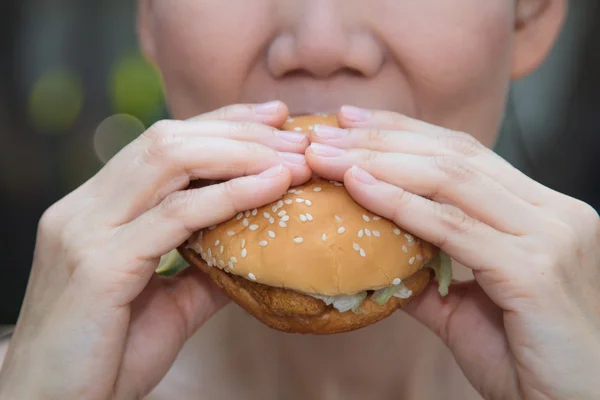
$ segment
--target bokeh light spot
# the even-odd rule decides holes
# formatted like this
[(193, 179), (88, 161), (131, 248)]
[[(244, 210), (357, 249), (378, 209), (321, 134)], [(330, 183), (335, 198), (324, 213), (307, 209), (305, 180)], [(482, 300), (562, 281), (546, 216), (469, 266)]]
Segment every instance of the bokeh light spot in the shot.
[(98, 127), (95, 132), (93, 139), (95, 152), (98, 157), (104, 164), (115, 155), (123, 148), (145, 131), (144, 125), (140, 120), (133, 116), (125, 114), (114, 115), (104, 120)]
[(60, 70), (49, 71), (42, 74), (33, 85), (29, 97), (29, 102), (28, 106), (29, 118), (36, 128), (45, 133), (63, 133), (73, 125), (80, 113), (83, 105), (84, 97), (84, 93), (82, 81), (78, 75), (73, 72), (67, 70), (59, 69)]
[(163, 109), (163, 91), (162, 80), (158, 69), (151, 65), (139, 54), (128, 55), (117, 60), (112, 67), (109, 85), (109, 94), (114, 112), (116, 113), (133, 115), (149, 124), (160, 117)]

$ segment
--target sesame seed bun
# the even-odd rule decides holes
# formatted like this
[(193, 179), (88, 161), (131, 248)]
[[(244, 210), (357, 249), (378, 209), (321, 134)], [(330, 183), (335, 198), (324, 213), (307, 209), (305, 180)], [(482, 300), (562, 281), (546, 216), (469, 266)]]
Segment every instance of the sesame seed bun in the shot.
[[(325, 334), (343, 332), (363, 327), (385, 318), (423, 290), (431, 278), (430, 270), (422, 267), (437, 254), (438, 249), (416, 237), (392, 222), (366, 210), (351, 198), (341, 183), (328, 181), (316, 176), (305, 184), (292, 188), (279, 200), (257, 209), (247, 211), (217, 226), (208, 228), (194, 234), (179, 250), (189, 263), (199, 267), (238, 304), (259, 320), (272, 328), (288, 332)], [(341, 312), (311, 295), (324, 296), (353, 295), (397, 285), (401, 281), (413, 294), (407, 298), (393, 297), (382, 306), (370, 300), (370, 294), (361, 305), (359, 312)], [(338, 125), (334, 116), (314, 115), (288, 119), (281, 129), (307, 132), (316, 124)]]

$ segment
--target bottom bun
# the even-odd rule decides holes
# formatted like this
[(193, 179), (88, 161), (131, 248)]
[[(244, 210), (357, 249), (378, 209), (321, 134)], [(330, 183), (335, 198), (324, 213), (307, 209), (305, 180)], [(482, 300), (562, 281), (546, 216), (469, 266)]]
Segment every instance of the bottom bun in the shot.
[(390, 298), (385, 305), (379, 305), (368, 297), (362, 304), (360, 313), (349, 311), (341, 313), (332, 306), (328, 306), (322, 301), (305, 294), (286, 289), (272, 287), (257, 283), (238, 276), (227, 273), (218, 268), (208, 266), (197, 253), (190, 249), (180, 248), (181, 255), (193, 266), (198, 267), (210, 277), (215, 284), (219, 287), (236, 303), (261, 322), (271, 328), (288, 333), (319, 334), (334, 334), (356, 330), (368, 326), (389, 316), (396, 310), (402, 307), (419, 294), (426, 288), (432, 277), (432, 270), (424, 268), (402, 282), (412, 292), (412, 296), (406, 299), (395, 297)]

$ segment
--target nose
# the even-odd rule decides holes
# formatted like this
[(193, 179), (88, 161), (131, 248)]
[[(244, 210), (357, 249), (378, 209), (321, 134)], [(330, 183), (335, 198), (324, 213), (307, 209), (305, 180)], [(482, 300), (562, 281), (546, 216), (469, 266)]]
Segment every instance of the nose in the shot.
[[(384, 51), (377, 39), (360, 21), (361, 16), (344, 9), (347, 0), (300, 0), (293, 2), (294, 8), (282, 11), (283, 24), (280, 32), (269, 45), (267, 60), (268, 67), (273, 76), (280, 78), (289, 75), (309, 75), (321, 79), (325, 79), (339, 73), (347, 73), (369, 77), (378, 73), (384, 61)], [(282, 2), (289, 6), (291, 2)]]

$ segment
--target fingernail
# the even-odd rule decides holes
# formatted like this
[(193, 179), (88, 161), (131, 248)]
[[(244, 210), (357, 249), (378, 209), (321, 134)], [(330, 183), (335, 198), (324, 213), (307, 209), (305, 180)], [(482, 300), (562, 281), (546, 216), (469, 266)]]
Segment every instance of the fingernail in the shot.
[(378, 182), (376, 178), (375, 178), (370, 174), (364, 170), (355, 165), (351, 168), (351, 173), (353, 177), (354, 178), (360, 182), (370, 185), (374, 185)]
[(321, 138), (326, 139), (331, 139), (340, 138), (346, 135), (348, 131), (334, 127), (323, 125), (314, 125), (314, 131), (315, 135)]
[(290, 142), (295, 143), (295, 144), (300, 143), (306, 139), (306, 135), (302, 133), (283, 131), (277, 131), (276, 134), (278, 137), (286, 141)]
[(310, 147), (315, 155), (325, 157), (336, 157), (341, 155), (345, 152), (343, 150), (335, 147), (330, 146), (317, 143), (311, 143)]
[(306, 164), (306, 160), (304, 155), (302, 154), (290, 153), (280, 152), (279, 155), (281, 157), (285, 160), (291, 163), (295, 164), (304, 165)]
[(257, 176), (262, 179), (272, 178), (277, 176), (281, 174), (283, 170), (283, 166), (284, 165), (280, 164), (278, 166), (274, 167), (271, 168), (265, 171), (264, 171), (258, 175)]
[(369, 119), (372, 115), (372, 111), (352, 106), (344, 105), (340, 110), (344, 117), (353, 121), (358, 122), (363, 122)]
[(271, 101), (269, 102), (257, 105), (254, 106), (254, 110), (256, 114), (263, 115), (268, 115), (275, 114), (278, 110), (281, 105), (281, 101)]

